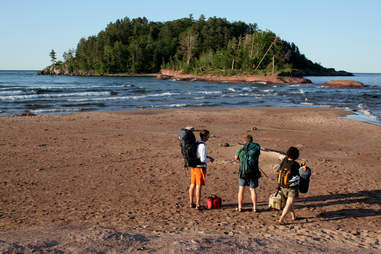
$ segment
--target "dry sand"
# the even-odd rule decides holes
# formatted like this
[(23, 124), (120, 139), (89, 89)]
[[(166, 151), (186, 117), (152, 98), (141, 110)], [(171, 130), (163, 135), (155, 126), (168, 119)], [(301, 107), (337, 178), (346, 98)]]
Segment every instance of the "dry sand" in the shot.
[[(381, 211), (381, 127), (344, 118), (346, 112), (325, 108), (257, 108), (245, 109), (152, 110), (21, 117), (0, 117), (0, 251), (4, 253), (136, 253), (262, 253), (319, 252), (342, 253), (381, 253), (380, 241)], [(223, 198), (223, 209), (198, 211), (188, 208), (189, 173), (184, 170), (177, 137), (180, 128), (188, 125), (211, 130), (211, 137), (208, 143), (208, 153), (217, 160), (208, 167), (207, 182), (202, 194), (204, 202), (209, 195), (216, 194)], [(306, 159), (313, 172), (309, 193), (300, 195), (296, 203), (296, 213), (299, 219), (294, 222), (288, 216), (286, 225), (278, 225), (279, 211), (267, 210), (268, 197), (276, 188), (273, 168), (279, 161), (279, 153), (266, 150), (285, 151), (291, 145), (299, 147), (302, 159)], [(258, 190), (259, 212), (236, 212), (237, 184), (237, 163), (232, 159), (243, 136), (251, 133), (263, 149), (260, 159), (260, 166), (267, 175), (261, 178)], [(245, 206), (249, 208), (249, 192), (245, 191)], [(229, 143), (230, 147), (222, 147), (221, 143)]]

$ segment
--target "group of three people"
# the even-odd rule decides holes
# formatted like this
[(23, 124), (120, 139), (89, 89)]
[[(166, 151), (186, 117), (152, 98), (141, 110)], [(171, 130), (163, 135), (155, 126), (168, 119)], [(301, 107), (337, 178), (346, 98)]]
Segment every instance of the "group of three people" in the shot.
[[(191, 183), (189, 189), (189, 197), (190, 207), (200, 209), (201, 189), (205, 184), (207, 163), (215, 161), (212, 157), (208, 156), (206, 144), (209, 138), (210, 133), (207, 129), (200, 132), (200, 140), (197, 147), (197, 158), (201, 161), (200, 165), (191, 168)], [(257, 212), (257, 198), (256, 189), (259, 185), (259, 175), (254, 175), (249, 178), (243, 178), (241, 172), (242, 172), (240, 167), (238, 178), (239, 189), (238, 192), (238, 204), (237, 211), (242, 211), (242, 204), (244, 196), (244, 191), (245, 187), (249, 187), (253, 204), (252, 211)], [(286, 199), (286, 203), (279, 220), (279, 223), (283, 224), (286, 215), (290, 212), (293, 221), (297, 218), (293, 207), (294, 200), (298, 197), (298, 186), (284, 187), (279, 186), (279, 190), (282, 196)], [(290, 169), (291, 174), (291, 178), (298, 175), (299, 165), (296, 161), (299, 157), (299, 153), (298, 149), (294, 147), (290, 147), (287, 152), (285, 157), (279, 166), (278, 171), (286, 167)], [(258, 163), (260, 152), (260, 145), (254, 142), (251, 135), (244, 136), (245, 147), (251, 146), (254, 150), (257, 170), (259, 170)], [(235, 160), (241, 161), (243, 158), (243, 146), (235, 153)], [(194, 193), (196, 199), (194, 204)]]

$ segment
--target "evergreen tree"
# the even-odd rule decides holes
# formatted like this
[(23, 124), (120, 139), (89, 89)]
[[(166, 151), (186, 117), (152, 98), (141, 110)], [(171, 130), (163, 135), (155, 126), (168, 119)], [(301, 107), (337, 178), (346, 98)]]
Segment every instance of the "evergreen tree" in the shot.
[(52, 64), (55, 64), (57, 59), (56, 56), (56, 51), (55, 53), (54, 49), (52, 49), (49, 55), (50, 55)]

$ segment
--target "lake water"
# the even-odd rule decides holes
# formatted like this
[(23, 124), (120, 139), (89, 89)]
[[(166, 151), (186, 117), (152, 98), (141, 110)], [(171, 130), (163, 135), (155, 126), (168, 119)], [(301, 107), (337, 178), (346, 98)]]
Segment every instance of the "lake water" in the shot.
[[(246, 84), (194, 82), (186, 81), (156, 80), (151, 77), (82, 77), (60, 76), (46, 76), (36, 75), (36, 71), (0, 71), (0, 115), (6, 116), (29, 112), (35, 114), (55, 114), (88, 111), (110, 111), (148, 109), (190, 108), (261, 107), (298, 106), (311, 107), (331, 107), (344, 109), (354, 114), (350, 118), (376, 124), (381, 126), (381, 74), (371, 74), (357, 73), (352, 77), (308, 77), (314, 84), (284, 85), (272, 85), (264, 83)], [(350, 79), (359, 81), (365, 84), (366, 88), (333, 88), (320, 86), (323, 82), (340, 79)]]

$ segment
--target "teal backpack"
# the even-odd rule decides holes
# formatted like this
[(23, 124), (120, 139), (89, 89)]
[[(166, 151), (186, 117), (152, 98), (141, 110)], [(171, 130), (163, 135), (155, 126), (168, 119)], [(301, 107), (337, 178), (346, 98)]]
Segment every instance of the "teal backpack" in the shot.
[(257, 179), (261, 177), (261, 173), (259, 169), (258, 163), (260, 152), (260, 148), (259, 144), (253, 142), (249, 142), (244, 145), (244, 146), (239, 157), (240, 161), (240, 166), (239, 177), (245, 179)]

